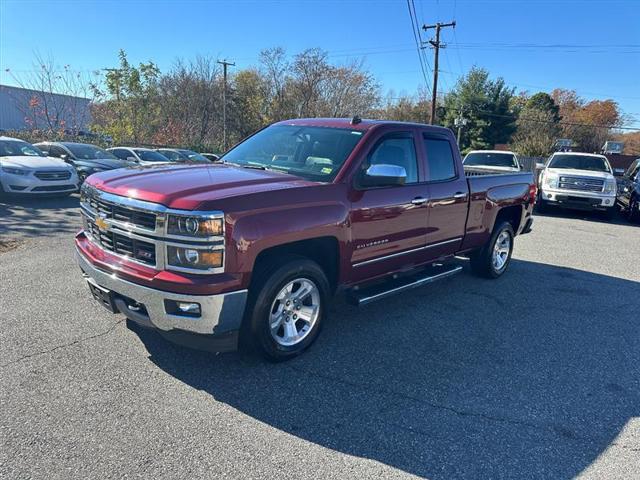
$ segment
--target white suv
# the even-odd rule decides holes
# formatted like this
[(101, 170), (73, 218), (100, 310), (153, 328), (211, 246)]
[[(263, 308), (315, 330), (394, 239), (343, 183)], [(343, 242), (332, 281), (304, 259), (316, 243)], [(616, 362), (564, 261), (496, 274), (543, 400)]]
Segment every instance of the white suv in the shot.
[(575, 209), (604, 211), (610, 219), (615, 216), (616, 184), (612, 169), (606, 157), (602, 155), (572, 152), (556, 152), (548, 160), (540, 176), (539, 201), (538, 206), (541, 211), (552, 205)]
[(35, 195), (51, 194), (62, 195), (67, 195), (77, 191), (79, 181), (75, 169), (70, 165), (59, 159), (47, 157), (36, 147), (19, 139), (8, 137), (0, 136), (0, 192)]

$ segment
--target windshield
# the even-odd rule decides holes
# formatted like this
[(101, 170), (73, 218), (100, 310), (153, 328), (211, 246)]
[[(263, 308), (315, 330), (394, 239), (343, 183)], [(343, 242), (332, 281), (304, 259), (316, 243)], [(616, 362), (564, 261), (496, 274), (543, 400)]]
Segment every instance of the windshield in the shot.
[(153, 162), (169, 162), (169, 159), (163, 155), (155, 151), (150, 150), (134, 149), (134, 151), (142, 161)]
[(117, 158), (111, 153), (98, 147), (92, 145), (86, 144), (64, 144), (65, 147), (69, 149), (76, 159), (85, 160), (110, 159), (117, 160)]
[(306, 179), (327, 182), (333, 180), (343, 164), (358, 142), (362, 138), (363, 132), (334, 128), (285, 125), (278, 125), (269, 127), (257, 133), (240, 144), (221, 157), (221, 161), (247, 167), (271, 169), (299, 176)]
[(471, 166), (476, 165), (498, 167), (505, 167), (518, 168), (518, 164), (514, 155), (509, 153), (472, 152), (468, 154), (463, 161), (464, 165), (468, 165)]
[(0, 156), (45, 156), (43, 152), (36, 147), (26, 142), (18, 140), (0, 140)]
[(208, 159), (202, 155), (196, 152), (184, 149), (183, 149), (179, 151), (183, 159), (197, 162), (210, 163), (209, 159)]
[(606, 172), (610, 173), (611, 171), (606, 158), (602, 157), (582, 155), (573, 155), (560, 154), (552, 156), (549, 165), (550, 168), (565, 169), (572, 169), (593, 171)]

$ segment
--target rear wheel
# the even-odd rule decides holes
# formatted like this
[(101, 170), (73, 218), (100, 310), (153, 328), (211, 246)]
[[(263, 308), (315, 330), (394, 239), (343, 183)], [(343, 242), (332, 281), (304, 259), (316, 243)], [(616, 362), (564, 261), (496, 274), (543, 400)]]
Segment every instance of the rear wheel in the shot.
[(264, 356), (273, 361), (283, 361), (297, 356), (312, 344), (319, 334), (326, 311), (330, 288), (327, 278), (320, 266), (314, 262), (302, 257), (288, 256), (274, 259), (262, 266), (253, 285), (247, 314), (245, 330), (254, 346), (258, 348)]
[(494, 230), (489, 241), (480, 251), (471, 256), (471, 267), (473, 272), (477, 275), (487, 278), (498, 278), (505, 272), (510, 262), (513, 249), (514, 232), (512, 225), (508, 222), (501, 222)]

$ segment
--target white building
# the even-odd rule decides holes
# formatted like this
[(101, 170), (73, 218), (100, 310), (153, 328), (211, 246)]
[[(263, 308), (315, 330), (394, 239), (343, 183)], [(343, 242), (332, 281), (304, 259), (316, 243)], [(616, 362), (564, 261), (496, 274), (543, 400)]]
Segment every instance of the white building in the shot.
[(30, 129), (35, 128), (74, 131), (86, 131), (91, 120), (90, 111), (90, 99), (66, 95), (56, 94), (5, 85), (0, 85), (0, 131)]

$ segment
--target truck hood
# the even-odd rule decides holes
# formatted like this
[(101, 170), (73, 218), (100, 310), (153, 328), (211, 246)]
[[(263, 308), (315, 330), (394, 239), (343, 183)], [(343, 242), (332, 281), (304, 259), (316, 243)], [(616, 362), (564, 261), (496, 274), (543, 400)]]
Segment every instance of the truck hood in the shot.
[(552, 173), (557, 175), (570, 176), (578, 176), (583, 177), (603, 179), (604, 180), (613, 178), (613, 175), (611, 173), (586, 170), (571, 169), (557, 168), (547, 168), (547, 172)]
[(92, 175), (86, 182), (103, 191), (117, 195), (161, 204), (170, 208), (190, 210), (196, 210), (204, 203), (231, 197), (317, 184), (292, 175), (277, 172), (249, 169), (221, 164), (193, 165), (178, 165), (174, 164), (107, 171)]
[(0, 156), (0, 163), (2, 166), (23, 168), (28, 169), (51, 168), (55, 168), (67, 170), (71, 168), (70, 166), (60, 159), (50, 157), (30, 156)]

